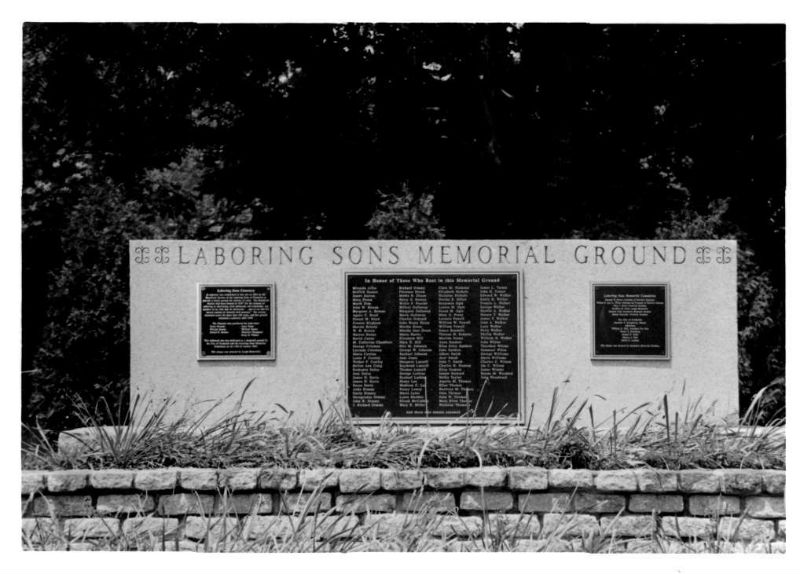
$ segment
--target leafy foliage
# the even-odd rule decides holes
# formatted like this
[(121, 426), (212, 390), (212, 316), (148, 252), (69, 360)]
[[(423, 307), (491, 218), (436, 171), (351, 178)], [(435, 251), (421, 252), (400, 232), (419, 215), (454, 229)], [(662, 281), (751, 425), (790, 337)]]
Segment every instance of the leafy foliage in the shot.
[[(33, 358), (32, 385), (27, 387), (26, 408), (40, 421), (60, 421), (61, 425), (74, 426), (78, 421), (71, 409), (75, 395), (92, 404), (103, 398), (120, 400), (126, 405), (129, 349), (128, 302), (128, 242), (133, 239), (191, 237), (247, 238), (251, 233), (252, 213), (265, 211), (260, 201), (255, 200), (245, 207), (199, 192), (199, 186), (208, 172), (197, 149), (189, 149), (180, 163), (171, 163), (167, 168), (148, 170), (141, 181), (143, 200), (130, 199), (124, 186), (109, 180), (98, 182), (88, 167), (72, 176), (81, 183), (68, 190), (77, 196), (71, 200), (71, 210), (66, 214), (57, 247), (63, 258), (61, 265), (52, 271), (48, 279), (47, 310), (42, 341)], [(29, 191), (25, 232), (42, 224), (30, 217), (40, 211), (42, 202), (53, 201), (54, 195)]]
[[(762, 413), (765, 419), (781, 415), (785, 399), (785, 380), (783, 376), (785, 359), (783, 306), (779, 300), (779, 291), (774, 284), (770, 274), (759, 266), (746, 234), (728, 219), (730, 198), (713, 200), (703, 212), (686, 207), (672, 214), (669, 220), (655, 231), (657, 237), (676, 239), (713, 239), (717, 238), (738, 239), (740, 243), (737, 255), (737, 273), (738, 301), (740, 397), (742, 404), (748, 404), (761, 388), (765, 389)], [(768, 386), (758, 385), (757, 381), (772, 381)]]
[(399, 194), (391, 194), (379, 192), (380, 200), (377, 208), (366, 225), (373, 232), (376, 239), (440, 239), (445, 237), (444, 231), (439, 225), (439, 221), (433, 210), (434, 195), (426, 192), (416, 197), (409, 189), (405, 183)]

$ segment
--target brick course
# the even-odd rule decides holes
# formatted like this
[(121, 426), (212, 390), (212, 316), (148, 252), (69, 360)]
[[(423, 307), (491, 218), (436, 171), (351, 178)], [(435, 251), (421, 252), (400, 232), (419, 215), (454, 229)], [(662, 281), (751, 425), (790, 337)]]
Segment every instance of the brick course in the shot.
[(33, 500), (33, 504), (27, 506), (29, 515), (32, 516), (80, 517), (86, 517), (94, 515), (94, 509), (91, 496), (85, 495), (65, 495), (63, 496), (54, 496), (48, 497), (38, 496)]
[(678, 495), (672, 495), (632, 494), (629, 499), (628, 506), (628, 510), (635, 513), (650, 513), (654, 511), (660, 513), (671, 513), (682, 512), (684, 508), (684, 501), (682, 496)]
[(78, 470), (69, 470), (65, 471), (59, 471), (48, 473), (46, 479), (47, 490), (50, 492), (69, 492), (78, 491), (86, 488), (88, 484), (88, 471)]
[(134, 488), (140, 490), (149, 491), (172, 490), (176, 487), (177, 481), (177, 470), (173, 469), (150, 469), (146, 470), (136, 471), (134, 478)]
[(662, 517), (661, 524), (663, 531), (667, 536), (679, 538), (699, 538), (713, 536), (716, 532), (716, 521), (709, 518), (703, 518), (680, 516), (679, 517), (672, 516), (668, 517)]
[(678, 490), (678, 477), (677, 473), (673, 471), (651, 470), (639, 470), (635, 472), (639, 491), (648, 493), (661, 492), (674, 492)]
[(653, 516), (603, 516), (600, 520), (600, 526), (603, 531), (608, 532), (614, 532), (616, 536), (640, 537), (650, 535), (654, 530), (657, 524)]
[(179, 469), (178, 476), (180, 487), (187, 490), (198, 490), (202, 491), (211, 490), (215, 490), (219, 487), (218, 476), (218, 471), (215, 469)]
[(682, 492), (689, 493), (716, 493), (720, 492), (720, 476), (718, 471), (698, 470), (686, 470), (678, 472), (679, 487)]
[(218, 497), (216, 510), (220, 514), (233, 514), (241, 516), (252, 514), (271, 514), (273, 509), (272, 495), (268, 493), (253, 493), (249, 494), (229, 494)]
[[(502, 531), (513, 538), (528, 539), (558, 530), (559, 536), (580, 537), (603, 530), (637, 551), (646, 551), (647, 545), (630, 542), (650, 537), (655, 530), (685, 546), (717, 536), (735, 550), (738, 544), (763, 544), (765, 548), (786, 543), (785, 472), (749, 470), (699, 470), (667, 471), (650, 469), (615, 471), (483, 467), (462, 469), (287, 469), (281, 468), (177, 469), (69, 471), (26, 471), (21, 476), (22, 532), (34, 545), (45, 529), (55, 529), (74, 547), (119, 532), (128, 537), (145, 536), (155, 548), (165, 529), (171, 548), (190, 542), (202, 545), (217, 541), (225, 533), (242, 530), (251, 538), (291, 536), (294, 528), (315, 528), (322, 544), (336, 532), (377, 528), (383, 535), (409, 521), (429, 523), (426, 528), (448, 546), (450, 538), (489, 537)], [(418, 512), (427, 512), (429, 517), (413, 517)]]
[(464, 474), (464, 486), (469, 487), (493, 487), (497, 488), (505, 486), (508, 473), (506, 469), (498, 467), (485, 467), (481, 468), (465, 469)]
[(384, 490), (392, 491), (405, 490), (412, 490), (422, 488), (424, 480), (422, 472), (415, 470), (381, 470), (381, 485)]
[(689, 498), (689, 514), (694, 515), (707, 516), (737, 514), (740, 512), (740, 499), (737, 497), (721, 495), (696, 495)]
[(542, 529), (544, 533), (560, 533), (564, 535), (568, 535), (583, 536), (591, 534), (595, 534), (599, 532), (599, 524), (598, 519), (595, 515), (579, 514), (557, 514), (549, 513), (543, 515)]
[(339, 476), (339, 470), (334, 468), (321, 468), (319, 469), (304, 469), (300, 470), (298, 480), (298, 486), (305, 491), (312, 491), (319, 489), (334, 488), (338, 486)]
[(32, 494), (45, 488), (45, 473), (34, 471), (23, 471), (21, 478), (21, 491), (23, 495)]
[(725, 517), (720, 519), (718, 528), (718, 532), (723, 539), (727, 540), (735, 538), (746, 540), (772, 540), (775, 536), (775, 526), (772, 521), (746, 518), (732, 517)]
[(344, 493), (369, 493), (379, 490), (381, 485), (381, 473), (379, 469), (348, 469), (340, 471), (339, 476), (339, 490)]
[(137, 494), (110, 494), (98, 496), (96, 507), (97, 514), (104, 516), (111, 515), (124, 514), (145, 513), (154, 510), (155, 506), (155, 500), (152, 496), (148, 496)]
[(533, 514), (498, 514), (488, 514), (488, 524), (486, 524), (487, 533), (491, 535), (499, 535), (502, 533), (514, 534), (513, 538), (529, 538), (538, 535), (541, 530), (541, 525), (538, 517)]
[(462, 492), (459, 505), (461, 509), (466, 510), (509, 511), (514, 508), (514, 498), (512, 494), (508, 492), (499, 492), (484, 490), (469, 490)]
[(784, 518), (786, 515), (785, 502), (783, 497), (771, 496), (754, 496), (745, 499), (744, 513), (749, 517), (754, 518)]
[(757, 494), (761, 492), (762, 488), (762, 476), (760, 472), (756, 470), (720, 470), (721, 482), (721, 492), (728, 494)]
[(776, 470), (767, 470), (762, 472), (762, 479), (765, 492), (770, 494), (783, 495), (785, 490), (785, 472)]
[(179, 523), (177, 518), (138, 517), (133, 518), (129, 518), (122, 522), (122, 531), (125, 536), (140, 536), (145, 535), (157, 537), (173, 535), (177, 532)]
[(281, 508), (283, 512), (294, 513), (303, 512), (311, 514), (326, 511), (330, 509), (332, 505), (332, 498), (330, 493), (324, 492), (309, 493), (308, 491), (301, 493), (292, 493), (281, 496)]
[(422, 493), (405, 493), (401, 495), (399, 509), (403, 511), (451, 512), (456, 510), (454, 494), (451, 492), (424, 492)]
[(540, 468), (511, 468), (508, 472), (508, 481), (510, 490), (523, 491), (541, 491), (548, 489), (548, 473), (546, 469)]
[(120, 523), (119, 519), (111, 518), (71, 518), (64, 521), (63, 529), (66, 536), (79, 539), (90, 538), (101, 538), (119, 535)]
[(208, 515), (214, 512), (214, 496), (209, 494), (187, 493), (180, 493), (182, 494), (167, 495), (159, 497), (158, 506), (159, 514), (166, 516), (172, 516), (190, 514)]
[(576, 488), (587, 489), (591, 489), (594, 484), (594, 472), (586, 470), (556, 469), (552, 469), (548, 471), (548, 486), (551, 488), (565, 488), (572, 489)]
[(610, 492), (635, 492), (638, 488), (637, 477), (633, 470), (619, 470), (613, 471), (599, 472), (595, 477), (595, 486), (599, 491)]
[(447, 489), (462, 488), (464, 485), (464, 469), (426, 469), (423, 472), (425, 486), (435, 489)]
[(619, 494), (601, 493), (588, 493), (578, 492), (573, 499), (573, 509), (577, 512), (584, 512), (596, 514), (616, 513), (625, 509), (626, 501), (625, 496)]
[(234, 538), (242, 528), (240, 521), (235, 518), (219, 517), (204, 517), (188, 516), (184, 528), (184, 534), (187, 538), (200, 541), (204, 541), (208, 538), (216, 542), (223, 537)]
[(338, 512), (347, 513), (354, 513), (377, 512), (383, 513), (395, 511), (397, 504), (397, 497), (393, 494), (343, 494), (336, 497), (336, 508)]
[(275, 468), (263, 470), (259, 480), (259, 487), (263, 489), (282, 490), (290, 490), (298, 486), (298, 471), (291, 469), (284, 469)]
[(232, 491), (250, 490), (254, 490), (257, 485), (260, 472), (258, 469), (248, 468), (232, 468), (219, 471), (218, 483), (221, 488), (226, 488)]
[(519, 512), (568, 512), (571, 506), (571, 502), (572, 496), (568, 493), (533, 493), (528, 495), (522, 494), (519, 495)]

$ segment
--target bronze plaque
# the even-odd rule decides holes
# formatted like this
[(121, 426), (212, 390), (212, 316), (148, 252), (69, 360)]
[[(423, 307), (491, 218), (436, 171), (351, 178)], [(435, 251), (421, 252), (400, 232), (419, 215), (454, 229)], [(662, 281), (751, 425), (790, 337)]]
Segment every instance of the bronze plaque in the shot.
[(199, 324), (199, 341), (198, 360), (271, 360), (275, 358), (275, 292), (273, 284), (245, 285), (202, 285), (198, 285)]
[(592, 284), (593, 327), (592, 346), (592, 359), (647, 360), (665, 360), (670, 358), (670, 331), (669, 284), (605, 283)]
[(449, 421), (465, 415), (479, 418), (502, 417), (512, 421), (519, 421), (522, 399), (520, 283), (519, 273), (346, 273), (346, 385), (348, 404), (354, 417), (374, 420), (388, 413), (397, 419)]

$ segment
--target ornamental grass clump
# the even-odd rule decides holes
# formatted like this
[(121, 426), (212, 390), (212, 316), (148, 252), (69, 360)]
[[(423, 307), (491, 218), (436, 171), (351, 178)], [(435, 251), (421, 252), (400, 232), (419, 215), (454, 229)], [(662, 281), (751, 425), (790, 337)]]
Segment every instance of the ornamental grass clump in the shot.
[[(510, 425), (502, 417), (478, 417), (473, 413), (447, 425), (420, 425), (411, 427), (386, 415), (373, 427), (356, 424), (341, 400), (319, 405), (318, 415), (310, 421), (298, 421), (284, 408), (279, 416), (243, 409), (250, 382), (228, 410), (228, 397), (208, 405), (192, 407), (175, 417), (175, 401), (135, 398), (130, 410), (114, 412), (104, 400), (93, 408), (79, 401), (74, 408), (84, 425), (93, 429), (94, 440), (84, 439), (80, 448), (60, 452), (43, 429), (24, 428), (23, 466), (36, 469), (202, 467), (364, 468), (369, 467), (400, 469), (488, 466), (537, 466), (551, 468), (621, 469), (644, 467), (672, 469), (697, 468), (785, 468), (785, 440), (782, 416), (757, 427), (753, 423), (763, 418), (761, 402), (764, 392), (758, 394), (740, 421), (722, 420), (701, 409), (701, 400), (687, 400), (681, 405), (672, 405), (666, 396), (626, 411), (614, 411), (606, 420), (597, 420), (590, 400), (573, 398), (561, 407), (561, 387), (554, 387), (542, 425), (533, 425), (534, 403), (525, 425)], [(98, 422), (110, 419), (116, 422), (108, 427)]]

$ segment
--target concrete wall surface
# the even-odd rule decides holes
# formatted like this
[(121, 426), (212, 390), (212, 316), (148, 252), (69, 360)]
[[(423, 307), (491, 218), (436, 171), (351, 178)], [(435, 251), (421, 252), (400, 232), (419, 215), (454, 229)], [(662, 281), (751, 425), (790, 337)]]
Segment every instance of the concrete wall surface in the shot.
[[(522, 289), (522, 391), (526, 419), (532, 404), (535, 423), (546, 417), (554, 387), (560, 387), (562, 406), (573, 397), (591, 399), (597, 421), (669, 395), (671, 408), (682, 412), (696, 399), (722, 417), (738, 410), (736, 257), (735, 241), (585, 241), (581, 240), (467, 241), (319, 241), (281, 242), (152, 240), (130, 242), (131, 364), (131, 390), (158, 399), (169, 396), (182, 405), (217, 400), (228, 395), (238, 398), (248, 381), (253, 380), (244, 406), (280, 413), (277, 403), (303, 420), (318, 413), (318, 402), (342, 397), (345, 390), (345, 273), (402, 272), (520, 272)], [(276, 286), (276, 358), (270, 361), (198, 361), (198, 284), (270, 283)], [(592, 315), (591, 288), (595, 282), (664, 283), (669, 285), (670, 358), (666, 360), (595, 360), (591, 359)]]

